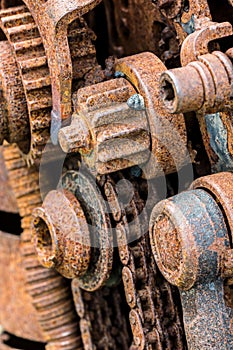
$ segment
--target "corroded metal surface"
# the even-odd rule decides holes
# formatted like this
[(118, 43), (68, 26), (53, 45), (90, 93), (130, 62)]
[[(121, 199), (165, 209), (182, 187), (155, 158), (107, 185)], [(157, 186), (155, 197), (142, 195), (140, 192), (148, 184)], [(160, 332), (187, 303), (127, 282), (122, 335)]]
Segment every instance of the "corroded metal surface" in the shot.
[[(109, 35), (109, 47), (110, 53), (119, 57), (131, 55), (145, 51), (153, 52), (168, 65), (177, 64), (179, 60), (179, 40), (178, 42), (174, 24), (161, 10), (156, 1), (131, 0), (127, 1), (123, 1), (113, 0), (114, 1), (105, 0), (104, 3), (106, 10), (107, 24)], [(174, 1), (174, 6), (178, 2)], [(170, 7), (173, 5), (169, 3)]]
[(14, 334), (19, 337), (43, 342), (45, 339), (37, 319), (36, 316), (36, 312), (31, 303), (30, 297), (25, 290), (25, 276), (22, 256), (20, 253), (20, 238), (6, 233), (0, 232), (0, 269), (1, 273), (0, 296), (0, 322), (5, 331)]
[[(132, 182), (134, 193), (126, 208), (118, 198), (118, 205), (121, 209), (117, 219), (116, 216), (116, 232), (118, 243), (118, 250), (120, 259), (123, 265), (122, 276), (124, 287), (126, 300), (130, 308), (129, 319), (133, 335), (133, 342), (130, 349), (149, 349), (155, 347), (162, 349), (186, 349), (186, 344), (184, 336), (182, 320), (179, 313), (179, 299), (176, 289), (170, 286), (161, 275), (153, 259), (148, 237), (147, 224), (148, 219), (147, 215), (150, 215), (150, 210), (157, 198), (155, 190), (152, 202), (144, 212), (143, 208), (145, 204), (139, 194), (137, 186), (134, 179), (128, 175), (126, 178)], [(113, 188), (119, 179), (124, 179), (123, 174), (119, 174), (107, 180), (112, 184)], [(130, 243), (130, 237), (134, 236), (135, 240)], [(116, 187), (114, 192), (118, 193)]]
[(4, 139), (11, 143), (15, 141), (24, 152), (28, 152), (29, 140), (26, 139), (29, 132), (29, 127), (27, 117), (27, 111), (26, 100), (20, 75), (15, 58), (14, 58), (10, 44), (6, 41), (2, 41), (0, 45), (0, 106), (1, 104), (0, 122), (1, 132), (0, 141), (1, 145)]
[[(233, 70), (231, 54), (231, 49), (227, 50), (226, 54), (219, 51), (213, 51), (216, 47), (216, 38), (223, 38), (228, 39), (232, 33), (232, 25), (227, 22), (219, 23), (207, 22), (198, 30), (187, 37), (182, 46), (181, 55), (181, 60), (184, 67), (170, 70), (166, 72), (161, 76), (160, 87), (162, 96), (166, 110), (172, 113), (196, 111), (203, 140), (212, 168), (213, 173), (232, 169), (233, 163), (231, 142), (232, 136), (232, 84)], [(185, 79), (188, 75), (192, 79)]]
[[(160, 85), (164, 103), (167, 110), (172, 113), (195, 111), (200, 111), (204, 113), (212, 113), (231, 106), (233, 66), (229, 59), (222, 52), (210, 50), (211, 46), (211, 41), (232, 35), (232, 26), (229, 22), (219, 23), (207, 22), (209, 24), (189, 35), (183, 43), (181, 50), (181, 61), (183, 68), (174, 69), (163, 73), (161, 77)], [(188, 75), (191, 79), (185, 79)]]
[(145, 105), (148, 117), (148, 122), (150, 130), (151, 140), (151, 153), (149, 162), (147, 163), (145, 171), (148, 178), (157, 175), (162, 168), (165, 173), (170, 173), (177, 169), (179, 169), (185, 162), (187, 154), (187, 138), (185, 126), (184, 116), (180, 114), (175, 118), (164, 110), (159, 92), (159, 82), (161, 74), (166, 68), (162, 62), (154, 55), (150, 53), (144, 53), (121, 59), (116, 63), (116, 70), (122, 72), (131, 82), (140, 95), (141, 94), (145, 101)]
[(182, 66), (185, 66), (189, 63), (193, 61), (197, 61), (199, 57), (205, 54), (209, 53), (213, 50), (211, 45), (213, 41), (232, 35), (232, 26), (229, 22), (217, 23), (209, 21), (198, 30), (188, 36), (183, 43), (181, 49), (181, 62)]
[[(180, 187), (188, 188), (193, 179), (188, 179), (187, 169), (192, 160), (195, 175), (233, 169), (232, 122), (232, 13), (232, 0), (215, 1), (199, 0), (84, 0), (60, 1), (50, 0), (0, 0), (0, 141), (7, 140), (18, 145), (4, 146), (4, 154), (9, 180), (4, 168), (0, 175), (2, 189), (0, 195), (5, 197), (0, 209), (18, 212), (22, 219), (22, 231), (21, 238), (0, 234), (2, 270), (7, 263), (3, 274), (5, 287), (1, 284), (2, 298), (0, 319), (5, 329), (17, 335), (45, 342), (46, 350), (85, 350), (220, 349), (232, 349), (233, 267), (232, 238), (232, 173), (222, 173), (199, 179), (193, 183), (191, 189), (157, 205), (153, 211), (149, 237), (148, 226), (152, 208), (162, 199), (176, 194)], [(44, 148), (50, 136), (55, 144), (62, 121), (59, 140), (63, 151), (64, 163), (57, 174), (50, 140), (46, 149), (53, 172), (50, 176), (61, 180), (41, 203), (39, 180), (43, 182), (40, 166)], [(7, 333), (0, 336), (2, 348), (25, 347), (6, 341)], [(14, 197), (7, 190), (13, 188)], [(204, 145), (209, 159), (204, 154)]]
[[(71, 105), (73, 69), (72, 58), (72, 48), (70, 47), (68, 37), (69, 25), (76, 20), (95, 7), (101, 0), (85, 0), (77, 1), (75, 0), (67, 2), (62, 0), (56, 1), (50, 0), (52, 1), (37, 0), (36, 2), (31, 0), (24, 0), (27, 6), (34, 17), (42, 38), (46, 53), (51, 77), (52, 93), (52, 106), (53, 110), (52, 115), (52, 133), (58, 131), (61, 121), (71, 116)], [(86, 67), (86, 72), (92, 68), (87, 60), (88, 66)], [(83, 47), (82, 57), (85, 50), (88, 54), (88, 47)], [(76, 33), (76, 37), (81, 34), (79, 27)]]
[(148, 179), (159, 174), (161, 169), (167, 174), (181, 168), (187, 160), (187, 138), (184, 118), (182, 114), (175, 118), (165, 111), (162, 105), (159, 92), (159, 81), (161, 73), (165, 70), (165, 66), (160, 59), (151, 53), (143, 53), (116, 61), (116, 75), (124, 76), (132, 83), (133, 88), (123, 78), (95, 85), (78, 91), (74, 108), (78, 114), (73, 115), (71, 125), (59, 131), (59, 141), (62, 148), (65, 152), (79, 152), (83, 155), (83, 159), (94, 172), (102, 174), (116, 171), (137, 164), (146, 163), (144, 170)]
[(72, 282), (72, 290), (77, 313), (80, 318), (80, 327), (84, 348), (84, 350), (92, 349), (93, 348), (110, 350), (111, 349), (121, 349), (125, 350), (129, 349), (131, 338), (127, 323), (127, 316), (125, 312), (127, 307), (123, 299), (123, 289), (121, 285), (113, 289), (106, 287), (93, 293), (89, 293), (81, 290), (79, 287), (79, 281), (75, 278)]
[[(27, 104), (28, 113), (25, 113), (21, 119), (20, 117), (18, 122), (25, 121), (30, 124), (30, 132), (26, 136), (30, 143), (30, 151), (27, 156), (28, 162), (35, 162), (41, 155), (45, 145), (49, 138), (49, 129), (51, 120), (52, 97), (50, 72), (48, 63), (51, 59), (43, 45), (43, 39), (48, 35), (48, 31), (45, 37), (45, 30), (40, 33), (31, 13), (25, 6), (20, 6), (0, 11), (0, 26), (7, 38), (18, 65), (21, 77)], [(66, 39), (62, 42), (68, 46), (72, 72), (69, 83), (71, 86), (72, 80), (81, 80), (87, 72), (97, 64), (95, 54), (95, 49), (92, 43), (94, 35), (87, 27), (85, 22), (81, 17), (78, 20), (73, 22), (66, 31)], [(37, 12), (33, 13), (35, 19)], [(49, 45), (47, 45), (51, 49), (53, 45)], [(72, 89), (68, 95), (72, 95)], [(71, 101), (71, 96), (69, 100), (69, 106)], [(14, 87), (19, 88), (19, 84)], [(58, 97), (56, 101), (61, 101)], [(63, 93), (63, 97), (67, 94)], [(76, 42), (78, 39), (78, 46)], [(59, 81), (59, 79), (54, 80)]]
[(228, 289), (224, 287), (223, 279), (231, 276), (232, 257), (230, 246), (232, 240), (227, 228), (232, 225), (231, 215), (232, 205), (232, 173), (223, 173), (196, 180), (192, 185), (195, 190), (185, 192), (162, 202), (155, 206), (150, 220), (150, 237), (152, 250), (158, 266), (165, 277), (169, 282), (179, 287), (183, 309), (186, 334), (189, 349), (212, 349), (216, 347), (223, 349), (231, 349), (233, 342), (231, 327), (233, 315), (232, 309), (229, 305), (232, 296)]
[(36, 316), (44, 335), (44, 339), (48, 342), (47, 349), (73, 349), (77, 350), (82, 348), (80, 335), (77, 320), (74, 311), (69, 286), (64, 279), (53, 271), (44, 269), (39, 263), (36, 256), (33, 244), (31, 241), (31, 217), (32, 211), (36, 206), (40, 205), (41, 200), (39, 190), (39, 175), (35, 167), (27, 168), (17, 147), (15, 145), (4, 148), (4, 156), (9, 175), (10, 183), (15, 193), (20, 213), (22, 217), (22, 227), (24, 230), (21, 237), (21, 247), (22, 261), (25, 271), (25, 284), (26, 290), (32, 299), (32, 304), (36, 310)]
[(43, 203), (43, 207), (34, 210), (33, 215), (34, 219), (33, 226), (36, 247), (40, 261), (45, 267), (56, 268), (60, 274), (67, 278), (73, 278), (76, 276), (83, 275), (87, 269), (90, 262), (90, 240), (87, 222), (80, 204), (74, 195), (70, 192), (65, 190), (66, 191), (53, 191), (49, 193)]
[(150, 146), (150, 137), (148, 128), (146, 112), (144, 109), (140, 110), (136, 110), (128, 106), (127, 102), (136, 92), (131, 84), (121, 77), (120, 79), (111, 80), (85, 88), (79, 90), (75, 96), (74, 110), (78, 113), (73, 115), (71, 125), (62, 129), (59, 133), (59, 141), (64, 152), (81, 152), (83, 161), (96, 173), (103, 174), (116, 171), (137, 164), (144, 163), (148, 157), (148, 153)]
[[(190, 63), (186, 66), (182, 68), (177, 68), (164, 73), (161, 78), (161, 88), (164, 104), (169, 112), (174, 113), (184, 113), (192, 111), (198, 111), (207, 114), (218, 112), (222, 110), (229, 110), (232, 105), (231, 97), (233, 93), (232, 89), (233, 71), (233, 67), (231, 62), (226, 55), (219, 51), (215, 51), (211, 54), (209, 54), (198, 56), (198, 61)], [(190, 80), (184, 79), (189, 76)]]
[(110, 220), (104, 200), (91, 175), (87, 173), (71, 171), (66, 173), (62, 179), (61, 185), (64, 190), (58, 191), (53, 191), (48, 194), (43, 204), (42, 208), (35, 209), (33, 213), (34, 219), (33, 223), (35, 236), (35, 242), (39, 258), (43, 265), (48, 268), (55, 268), (64, 276), (68, 278), (78, 278), (80, 287), (89, 291), (93, 291), (100, 288), (107, 280), (111, 271), (113, 258), (112, 237)]
[[(143, 349), (150, 346), (158, 346), (170, 349), (186, 349), (182, 321), (178, 311), (180, 306), (177, 291), (168, 284), (159, 273), (151, 255), (147, 231), (147, 212), (143, 211), (144, 203), (139, 194), (136, 183), (128, 173), (126, 177), (122, 174), (117, 174), (99, 179), (100, 189), (98, 195), (98, 200), (101, 204), (104, 194), (115, 222), (116, 232), (119, 256), (123, 265), (122, 276), (126, 300), (131, 310), (128, 319), (130, 323), (133, 335), (133, 341), (130, 349)], [(77, 198), (82, 206), (92, 232), (92, 253), (90, 257), (90, 265), (85, 273), (77, 278), (73, 279), (72, 285), (77, 313), (81, 317), (80, 326), (83, 341), (86, 349), (98, 340), (96, 333), (95, 326), (89, 323), (94, 311), (102, 315), (103, 309), (98, 305), (105, 294), (104, 289), (100, 289), (101, 285), (115, 284), (119, 277), (111, 263), (105, 264), (105, 268), (101, 270), (101, 266), (110, 254), (111, 248), (107, 242), (99, 220), (103, 221), (103, 213), (107, 215), (102, 203), (101, 214), (98, 202), (93, 202), (96, 189), (90, 192), (90, 181), (85, 186), (85, 181), (88, 177), (79, 172), (70, 171), (65, 174), (62, 182), (64, 188), (76, 194)], [(132, 198), (125, 208), (122, 199), (118, 199), (119, 193), (117, 186), (118, 181), (126, 181), (131, 179), (134, 191)], [(57, 192), (51, 192), (45, 200), (43, 207), (47, 215), (52, 212), (54, 206), (50, 200), (53, 196), (57, 196)], [(57, 200), (56, 211), (65, 213), (67, 209)], [(67, 224), (67, 232), (71, 232), (73, 225), (70, 221), (63, 224), (64, 229)], [(80, 288), (88, 290), (97, 291), (90, 295), (81, 292)], [(64, 246), (69, 252), (69, 241), (64, 241)], [(153, 203), (153, 199), (148, 208), (148, 215)], [(105, 345), (114, 349), (116, 345)], [(98, 236), (99, 242), (96, 248), (96, 240)], [(47, 224), (51, 234), (51, 225)], [(91, 303), (95, 303), (95, 307), (91, 307)], [(62, 246), (58, 254), (62, 253)], [(102, 264), (97, 260), (102, 259)], [(37, 208), (34, 214), (38, 214)], [(142, 211), (142, 217), (138, 217)], [(68, 217), (64, 214), (64, 220)], [(61, 215), (60, 224), (63, 219)], [(107, 233), (111, 232), (109, 227)], [(116, 296), (119, 292), (115, 290)], [(106, 304), (108, 299), (104, 298)], [(98, 247), (99, 243), (103, 245)], [(121, 346), (125, 348), (126, 344)], [(94, 231), (97, 236), (93, 235)], [(127, 244), (128, 241), (133, 243)]]
[[(207, 21), (202, 27), (189, 35), (184, 41), (181, 48), (181, 59), (182, 69), (173, 70), (164, 73), (161, 78), (161, 87), (163, 94), (165, 107), (171, 112), (176, 113), (181, 111), (186, 112), (191, 110), (196, 111), (202, 108), (205, 112), (212, 108), (219, 108), (219, 105), (215, 106), (215, 102), (221, 101), (221, 93), (226, 92), (225, 87), (229, 90), (228, 83), (231, 87), (232, 71), (232, 65), (222, 53), (215, 54), (220, 62), (214, 56), (207, 55), (215, 50), (210, 48), (213, 41), (222, 38), (232, 35), (232, 26), (229, 22), (217, 23)], [(189, 80), (185, 79), (186, 75), (193, 78)], [(189, 95), (192, 90), (192, 97)], [(230, 103), (226, 101), (225, 105)], [(192, 83), (192, 87), (188, 84)]]
[(18, 213), (18, 209), (15, 196), (13, 191), (9, 184), (9, 181), (7, 172), (4, 161), (3, 154), (3, 149), (4, 148), (0, 147), (0, 183), (1, 193), (0, 210), (2, 211), (14, 213)]

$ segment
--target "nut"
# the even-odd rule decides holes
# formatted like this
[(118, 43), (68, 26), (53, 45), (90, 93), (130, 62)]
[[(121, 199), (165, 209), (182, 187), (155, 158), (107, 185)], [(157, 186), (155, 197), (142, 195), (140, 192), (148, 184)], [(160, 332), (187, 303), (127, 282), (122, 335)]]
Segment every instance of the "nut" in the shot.
[(40, 261), (44, 267), (51, 268), (56, 268), (65, 278), (73, 278), (84, 274), (88, 267), (90, 262), (90, 234), (84, 213), (79, 203), (73, 194), (65, 190), (66, 191), (51, 191), (47, 196), (41, 208), (38, 208), (33, 211), (33, 232), (35, 240), (36, 248)]

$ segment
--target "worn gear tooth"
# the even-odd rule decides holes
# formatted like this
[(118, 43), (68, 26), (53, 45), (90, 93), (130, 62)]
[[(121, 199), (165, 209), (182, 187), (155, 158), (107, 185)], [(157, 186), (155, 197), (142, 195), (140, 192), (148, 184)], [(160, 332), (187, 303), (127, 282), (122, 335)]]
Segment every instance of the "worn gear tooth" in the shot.
[[(28, 189), (25, 194), (25, 188), (24, 190), (20, 189), (20, 192), (18, 189), (18, 192), (17, 197), (18, 201), (21, 205), (22, 210), (27, 210), (29, 216), (30, 214), (30, 210), (33, 210), (33, 206), (37, 205), (41, 200), (40, 197), (40, 191), (38, 190), (32, 191), (32, 189), (29, 184), (28, 187)], [(17, 190), (17, 187), (14, 188)], [(24, 216), (26, 215), (21, 215)]]
[[(21, 221), (22, 223), (21, 225), (24, 230), (21, 236), (21, 242), (23, 243), (27, 243), (31, 242), (31, 231), (27, 229), (31, 223), (31, 219), (29, 225), (28, 223), (24, 221), (24, 217)], [(37, 260), (37, 264), (36, 266), (40, 265), (37, 257), (36, 262)]]
[[(58, 339), (62, 333), (64, 337), (66, 337), (73, 336), (71, 335), (76, 333), (75, 332), (78, 327), (78, 326), (77, 322), (74, 322), (74, 323), (70, 325), (71, 324), (66, 325), (66, 324), (61, 326), (61, 327), (56, 328), (47, 330), (47, 332), (49, 339), (50, 340), (52, 341)], [(49, 326), (52, 327), (52, 326), (53, 325)]]
[[(22, 188), (21, 183), (16, 189), (18, 190), (18, 198), (19, 202), (23, 202), (26, 195), (27, 196), (31, 196), (31, 203), (35, 204), (32, 202), (38, 203), (37, 196), (38, 198), (38, 192), (36, 193), (36, 197), (35, 195), (35, 191), (33, 189), (33, 184), (31, 184), (31, 186), (28, 184), (26, 184), (26, 186)], [(34, 201), (32, 200), (33, 198), (35, 199)], [(36, 182), (35, 180), (35, 182), (34, 185)], [(26, 204), (25, 207), (26, 209)]]
[[(72, 301), (67, 291), (67, 282), (59, 275), (54, 271), (43, 269), (35, 259), (35, 251), (33, 243), (31, 241), (30, 229), (31, 225), (30, 218), (33, 209), (41, 205), (38, 171), (35, 166), (28, 168), (21, 155), (16, 145), (5, 147), (4, 155), (11, 184), (15, 192), (20, 214), (23, 218), (22, 222), (22, 226), (24, 230), (21, 236), (21, 248), (23, 259), (25, 259), (25, 267), (26, 275), (25, 288), (31, 297), (42, 329), (48, 342), (52, 341), (62, 349), (80, 349), (81, 347), (78, 326), (73, 320), (77, 317), (75, 313)], [(51, 87), (47, 86), (48, 72), (47, 62), (45, 60), (45, 53), (41, 44), (41, 39), (35, 38), (34, 23), (16, 27), (7, 28), (3, 23), (5, 21), (0, 21), (0, 26), (5, 33), (12, 46), (17, 49), (15, 52), (16, 57), (21, 64), (17, 65), (21, 68), (21, 76), (28, 105), (28, 110), (31, 126), (31, 151), (26, 157), (27, 163), (32, 163), (34, 159), (39, 159), (49, 136), (49, 131), (51, 104)], [(54, 320), (49, 322), (50, 319), (61, 316), (64, 315), (65, 327), (60, 327), (59, 324), (54, 325)], [(45, 310), (38, 299), (44, 296), (48, 299), (48, 309)], [(26, 41), (27, 46), (26, 51), (24, 45)], [(30, 47), (29, 43), (35, 46)], [(53, 300), (58, 300), (55, 304)], [(62, 344), (67, 342), (67, 346)], [(14, 47), (12, 41), (14, 39)]]
[(45, 269), (39, 265), (39, 266), (33, 269), (33, 270), (31, 269), (27, 271), (27, 281), (28, 283), (32, 283), (37, 281), (38, 282), (45, 280), (46, 280), (52, 276), (56, 276), (56, 272), (54, 271), (49, 271)]
[(24, 82), (25, 86), (29, 92), (30, 89), (31, 90), (37, 89), (45, 87), (50, 86), (51, 82), (50, 77), (49, 75), (37, 79), (25, 80)]
[(23, 164), (21, 160), (17, 159), (10, 159), (8, 162), (8, 169), (11, 171), (19, 169), (22, 165)]
[[(25, 51), (27, 54), (27, 50), (31, 50), (41, 46), (43, 51), (43, 43), (41, 37), (37, 37), (39, 38), (30, 39), (14, 43), (12, 43), (14, 49), (17, 54), (18, 55), (25, 54)], [(47, 58), (46, 57), (46, 62), (47, 62)], [(45, 57), (47, 56), (43, 56)]]
[(14, 42), (18, 42), (27, 39), (31, 39), (39, 37), (39, 32), (37, 27), (35, 23), (33, 22), (28, 24), (10, 28), (6, 28), (11, 41)]
[(47, 59), (45, 55), (41, 55), (43, 56), (35, 57), (28, 59), (28, 56), (26, 60), (21, 59), (19, 60), (18, 61), (20, 67), (23, 71), (31, 69), (34, 69), (46, 66), (47, 64)]
[[(15, 186), (15, 190), (16, 189), (18, 194), (18, 198), (19, 198), (23, 195), (25, 196), (32, 192), (35, 193), (35, 191), (34, 186), (37, 184), (38, 180), (38, 176), (32, 176), (32, 177), (29, 182), (27, 176), (24, 176), (22, 175), (20, 183)], [(23, 186), (23, 190), (22, 188)]]
[(1, 10), (0, 13), (0, 18), (7, 16), (11, 16), (26, 12), (27, 12), (27, 9), (25, 5), (21, 6), (13, 7), (7, 9)]
[(30, 100), (28, 100), (28, 105), (31, 111), (37, 111), (41, 109), (47, 108), (52, 106), (52, 100), (51, 96), (50, 96), (43, 95), (39, 97), (39, 100), (36, 99), (36, 96), (33, 100), (32, 95)]
[[(16, 167), (16, 165), (13, 161), (11, 162), (10, 163), (11, 167), (11, 171), (12, 179), (19, 179), (20, 176), (20, 180), (22, 178), (24, 178), (28, 176), (28, 171), (26, 169), (22, 168)], [(38, 179), (38, 175), (37, 175), (33, 172), (31, 172), (31, 176), (36, 179), (37, 177)], [(19, 161), (17, 164), (20, 164)], [(21, 164), (24, 165), (24, 163)], [(15, 170), (14, 168), (15, 165)]]
[(83, 350), (83, 346), (82, 344), (81, 337), (70, 336), (72, 337), (67, 337), (61, 342), (52, 342), (46, 346), (46, 350)]
[(14, 57), (11, 46), (8, 41), (0, 41), (0, 91), (1, 89), (0, 98), (1, 112), (0, 121), (0, 141), (2, 145), (3, 139), (7, 139), (9, 143), (17, 142), (24, 151), (27, 152), (30, 144), (26, 139), (26, 137), (30, 131), (29, 124), (27, 117), (27, 105), (20, 74), (15, 57)]
[(10, 28), (20, 25), (26, 25), (34, 22), (33, 21), (31, 14), (28, 12), (22, 12), (24, 13), (20, 13), (12, 15), (7, 16), (3, 18), (2, 17), (2, 21), (4, 25), (6, 28)]
[(48, 285), (48, 281), (43, 281), (43, 283), (41, 282), (40, 284), (36, 283), (27, 284), (26, 286), (26, 290), (28, 291), (32, 298), (35, 298), (33, 297), (43, 294), (41, 293), (49, 292), (52, 290), (50, 289), (60, 288), (61, 286), (61, 282), (62, 278), (58, 276), (54, 277), (49, 279), (49, 283)]
[[(1, 26), (14, 49), (20, 71), (27, 103), (30, 122), (32, 122), (31, 129), (31, 147), (30, 152), (26, 157), (27, 165), (32, 165), (35, 159), (40, 158), (44, 147), (49, 137), (49, 125), (52, 102), (49, 72), (45, 53), (37, 27), (30, 13), (23, 8), (13, 13), (8, 12), (6, 18), (1, 17)], [(24, 18), (26, 18), (28, 24), (21, 24)], [(13, 17), (18, 18), (13, 27)], [(11, 17), (11, 24), (9, 27), (9, 18)]]
[(28, 242), (24, 242), (22, 246), (22, 254), (25, 256), (30, 256), (35, 255), (35, 249), (33, 245), (32, 245), (30, 241)]
[(31, 256), (25, 257), (23, 261), (23, 267), (26, 269), (33, 269), (39, 265), (38, 259), (37, 256), (33, 255)]
[(69, 299), (65, 301), (63, 300), (56, 303), (53, 303), (52, 298), (52, 293), (51, 295), (51, 304), (44, 309), (42, 309), (38, 310), (38, 319), (41, 321), (50, 320), (54, 318), (54, 317), (58, 317), (62, 315), (68, 314), (73, 308), (73, 306)]
[(28, 106), (30, 111), (36, 111), (47, 108), (52, 107), (52, 100), (51, 93), (50, 89), (42, 89), (44, 90), (37, 89), (39, 90), (30, 91), (30, 93), (28, 93)]
[(67, 318), (68, 318), (75, 321), (75, 316), (73, 312), (74, 311), (71, 311), (64, 315), (58, 316), (60, 317), (55, 317), (54, 319), (47, 321), (41, 322), (42, 327), (47, 329), (50, 330), (54, 329), (59, 327), (59, 328), (63, 326), (67, 320)]
[(32, 132), (36, 132), (39, 130), (43, 131), (43, 130), (48, 128), (50, 125), (51, 118), (50, 117), (50, 109), (45, 109), (43, 110), (37, 111), (33, 111), (31, 114), (31, 130)]
[[(37, 297), (33, 298), (33, 303), (35, 303), (35, 305), (41, 309), (46, 309), (51, 303), (50, 297), (51, 293), (49, 292), (45, 293), (41, 294), (43, 295), (38, 295)], [(53, 291), (53, 302), (56, 303), (62, 300), (67, 300), (68, 297), (69, 299), (71, 292), (70, 294), (70, 289), (67, 287), (62, 290), (62, 294), (60, 290), (57, 290)]]

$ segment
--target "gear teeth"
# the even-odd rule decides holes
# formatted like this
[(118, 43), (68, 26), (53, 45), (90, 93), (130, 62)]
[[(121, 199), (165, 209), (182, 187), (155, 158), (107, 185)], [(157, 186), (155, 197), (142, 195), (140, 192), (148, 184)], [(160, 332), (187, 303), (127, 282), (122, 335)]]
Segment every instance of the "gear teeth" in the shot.
[(47, 87), (45, 86), (50, 86), (51, 82), (49, 74), (48, 76), (42, 77), (38, 79), (25, 80), (24, 84), (28, 91), (30, 90), (34, 90), (40, 88)]
[(38, 266), (38, 259), (36, 255), (35, 257), (34, 253), (32, 256), (25, 257), (23, 263), (24, 268), (30, 270), (28, 269), (32, 269)]
[(41, 38), (37, 27), (32, 16), (24, 6), (15, 10), (9, 11), (4, 18), (1, 14), (1, 26), (14, 49), (23, 83), (27, 104), (30, 122), (31, 136), (31, 144), (30, 151), (26, 158), (28, 164), (33, 164), (35, 160), (41, 157), (45, 145), (49, 138), (50, 115), (52, 106), (51, 85), (47, 61)]
[(39, 265), (33, 269), (34, 270), (30, 269), (27, 272), (27, 281), (28, 283), (32, 283), (40, 281), (46, 280), (52, 276), (56, 276), (56, 272), (54, 271), (46, 271)]
[[(23, 71), (26, 70), (34, 69), (46, 66), (47, 62), (47, 60), (46, 56), (41, 56), (39, 57), (35, 57), (30, 59), (24, 60), (19, 60), (18, 62), (20, 66), (20, 67)], [(36, 45), (34, 46), (39, 46), (37, 45)]]
[(49, 343), (47, 347), (53, 349), (53, 344), (57, 345), (56, 349), (66, 350), (73, 350), (82, 349), (82, 344), (80, 335), (78, 328), (77, 318), (72, 300), (70, 288), (65, 280), (54, 271), (43, 268), (39, 263), (35, 254), (35, 249), (31, 239), (31, 214), (33, 209), (41, 204), (41, 200), (39, 188), (39, 174), (35, 166), (28, 169), (16, 145), (4, 146), (4, 157), (9, 176), (9, 180), (16, 196), (17, 202), (22, 220), (22, 226), (24, 230), (21, 236), (21, 249), (25, 271), (26, 281), (26, 289), (32, 299), (32, 302), (37, 312), (37, 316), (46, 339)]
[[(57, 276), (49, 279), (49, 284), (48, 286), (48, 281), (45, 280), (45, 281), (38, 283), (34, 283), (28, 284), (26, 285), (26, 289), (29, 293), (33, 299), (37, 296), (41, 295), (42, 294), (47, 293), (51, 295), (51, 290), (53, 290), (61, 288), (61, 277)], [(48, 317), (48, 311), (44, 317), (44, 319), (47, 319)], [(38, 315), (39, 321), (41, 318), (41, 316), (40, 311)], [(40, 308), (37, 309), (41, 310)]]
[(81, 338), (68, 337), (63, 340), (62, 344), (60, 344), (56, 342), (51, 343), (46, 346), (46, 350), (73, 350), (71, 349), (79, 350), (83, 350), (83, 347), (75, 348), (75, 344), (77, 344), (77, 342), (81, 342)]
[(37, 132), (35, 131), (40, 130), (42, 131), (48, 127), (46, 126), (50, 124), (50, 114), (48, 114), (47, 110), (41, 111), (41, 110), (39, 111), (33, 111), (31, 114), (31, 130)]
[[(18, 55), (22, 54), (22, 55), (29, 50), (34, 49), (34, 50), (39, 47), (43, 49), (43, 43), (41, 37), (37, 37), (39, 38), (30, 39), (19, 42), (13, 43), (13, 47), (15, 51), (17, 54)], [(45, 57), (45, 65), (47, 62), (47, 60), (46, 56), (42, 56)], [(27, 59), (26, 60), (27, 62)]]
[[(53, 319), (56, 317), (60, 317), (60, 316), (70, 312), (73, 308), (72, 303), (71, 305), (70, 300), (64, 300), (60, 299), (57, 303), (53, 303), (53, 300), (48, 306), (47, 304), (46, 308), (41, 308), (38, 312), (38, 317), (40, 321), (44, 321), (46, 320), (48, 321)], [(51, 294), (50, 296), (50, 301), (51, 299)]]
[(12, 16), (22, 13), (28, 12), (26, 6), (23, 5), (23, 6), (12, 7), (7, 9), (4, 9), (0, 11), (0, 18), (5, 17)]
[[(51, 320), (43, 322), (42, 324), (44, 328), (51, 330), (55, 328), (59, 328), (63, 326), (65, 324), (66, 320), (66, 315), (62, 315), (60, 316), (55, 318)], [(70, 314), (70, 319), (75, 319), (74, 314), (72, 310), (69, 314)]]
[[(26, 6), (20, 6), (0, 11), (0, 26), (5, 34), (13, 49), (15, 54), (23, 84), (25, 96), (27, 102), (28, 114), (30, 122), (31, 140), (30, 152), (26, 157), (26, 161), (28, 165), (37, 164), (42, 155), (45, 146), (49, 139), (52, 103), (51, 80), (45, 52), (42, 39), (40, 36), (39, 31), (34, 20)], [(73, 67), (73, 79), (83, 79), (84, 75), (91, 69), (97, 65), (95, 48), (92, 42), (95, 38), (94, 34), (87, 26), (86, 22), (80, 17), (70, 25), (68, 36), (69, 43)]]
[(24, 25), (32, 23), (33, 21), (31, 14), (28, 12), (20, 13), (13, 15), (7, 16), (2, 19), (3, 24), (6, 28), (10, 28), (14, 27), (18, 25)]
[(28, 95), (28, 106), (30, 111), (37, 111), (42, 109), (51, 108), (52, 104), (52, 100), (51, 93), (50, 91), (45, 89), (41, 91), (42, 90), (36, 89), (38, 90), (30, 91), (30, 93)]
[(22, 41), (26, 39), (31, 39), (36, 38), (39, 36), (39, 32), (37, 27), (35, 23), (28, 23), (30, 24), (15, 26), (17, 27), (5, 28), (5, 30), (7, 30), (10, 40), (12, 43)]
[[(45, 309), (50, 306), (50, 294), (48, 293), (43, 293), (43, 295), (39, 295), (33, 299), (33, 302), (42, 309)], [(61, 300), (67, 300), (67, 299), (70, 295), (70, 289), (67, 287), (62, 290), (62, 294), (58, 289), (58, 291), (53, 293), (53, 300), (55, 304)]]

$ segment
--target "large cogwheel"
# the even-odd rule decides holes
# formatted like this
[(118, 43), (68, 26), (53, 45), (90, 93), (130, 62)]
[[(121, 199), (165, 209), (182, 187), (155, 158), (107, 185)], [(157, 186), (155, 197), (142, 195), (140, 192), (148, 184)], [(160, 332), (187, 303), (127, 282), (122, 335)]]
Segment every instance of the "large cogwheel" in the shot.
[(22, 218), (22, 224), (23, 232), (21, 236), (21, 245), (25, 275), (26, 289), (32, 299), (32, 303), (36, 310), (38, 320), (47, 342), (46, 350), (50, 350), (55, 349), (60, 350), (80, 350), (83, 348), (79, 329), (78, 320), (75, 312), (69, 284), (64, 278), (54, 271), (47, 270), (41, 266), (37, 258), (31, 238), (31, 214), (34, 207), (41, 204), (41, 200), (39, 188), (39, 177), (38, 172), (35, 166), (28, 168), (25, 163), (16, 145), (4, 146), (4, 156), (10, 183), (15, 194), (20, 214)]
[[(21, 118), (24, 125), (28, 119), (30, 131), (26, 137), (30, 141), (29, 151), (26, 155), (26, 159), (29, 164), (36, 163), (41, 157), (44, 148), (49, 138), (50, 123), (51, 119), (52, 98), (50, 74), (46, 55), (40, 34), (36, 24), (31, 14), (25, 5), (6, 9), (0, 11), (0, 27), (6, 38), (10, 46), (12, 55), (17, 64), (18, 74), (21, 78), (21, 85), (24, 87), (22, 92), (26, 100), (27, 113)], [(72, 59), (73, 71), (73, 80), (82, 80), (85, 74), (97, 65), (95, 48), (92, 42), (95, 37), (94, 33), (89, 29), (83, 19), (79, 18), (71, 24), (68, 33), (69, 45)], [(14, 115), (8, 115), (8, 120)]]

